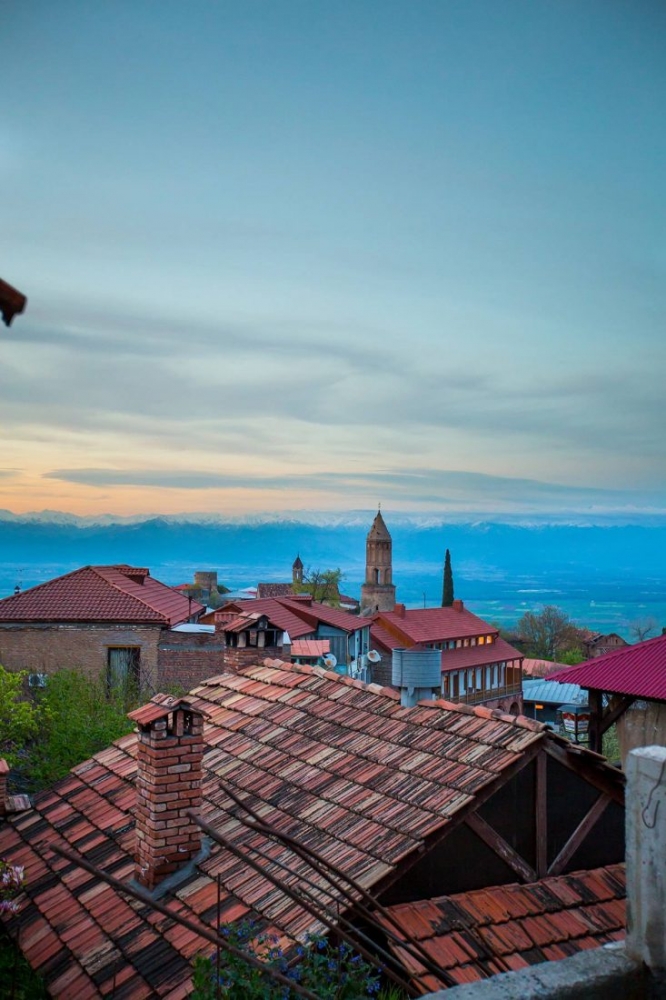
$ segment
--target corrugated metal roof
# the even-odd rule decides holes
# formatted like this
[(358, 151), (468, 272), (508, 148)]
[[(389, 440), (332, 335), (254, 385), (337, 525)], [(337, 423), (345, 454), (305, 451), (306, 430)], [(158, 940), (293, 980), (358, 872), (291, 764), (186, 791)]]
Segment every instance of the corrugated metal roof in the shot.
[(497, 636), (498, 632), (497, 627), (490, 625), (466, 609), (458, 610), (451, 607), (406, 609), (404, 613), (392, 612), (381, 612), (373, 617), (373, 622), (384, 627), (390, 634), (392, 626), (407, 636), (415, 643), (426, 643), (491, 634)]
[(204, 610), (203, 606), (150, 576), (148, 570), (123, 566), (87, 566), (0, 601), (0, 622), (32, 622), (55, 621), (78, 622), (139, 622), (175, 625)]
[[(612, 865), (602, 868), (543, 879), (533, 884), (500, 886), (413, 903), (392, 906), (387, 909), (405, 936), (421, 941), (431, 958), (458, 984), (486, 979), (496, 974), (570, 956), (584, 950), (622, 939), (625, 935), (625, 865)], [(424, 975), (422, 966), (398, 945), (390, 944), (392, 951), (412, 976), (418, 975), (423, 987), (434, 991), (445, 989), (447, 984), (431, 975)], [(380, 923), (391, 926), (385, 917), (379, 916)]]
[(523, 655), (503, 639), (497, 638), (493, 643), (459, 648), (442, 651), (442, 671), (461, 669), (476, 666), (483, 666), (504, 661), (521, 660)]
[(523, 684), (523, 697), (524, 701), (549, 703), (558, 705), (571, 704), (587, 705), (588, 700), (587, 691), (576, 684), (558, 683), (554, 681), (539, 679), (530, 680), (524, 679)]
[(631, 646), (624, 647), (593, 659), (573, 668), (551, 675), (549, 680), (578, 684), (584, 688), (634, 696), (651, 700), (666, 701), (666, 634)]

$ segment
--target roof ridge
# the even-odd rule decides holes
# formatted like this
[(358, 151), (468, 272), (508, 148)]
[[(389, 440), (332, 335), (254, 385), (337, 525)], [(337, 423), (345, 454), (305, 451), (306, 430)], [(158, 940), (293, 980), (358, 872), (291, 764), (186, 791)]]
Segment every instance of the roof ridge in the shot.
[(11, 594), (4, 598), (0, 599), (0, 604), (12, 602), (16, 601), (25, 595), (29, 594), (67, 578), (74, 576), (86, 570), (94, 571), (93, 565), (86, 565), (79, 567), (57, 577), (52, 578), (41, 583), (20, 591), (19, 593)]
[[(548, 725), (523, 715), (514, 716), (497, 709), (491, 709), (481, 705), (475, 706), (452, 702), (439, 698), (420, 700), (413, 708), (434, 707), (449, 711), (454, 711), (462, 715), (471, 715), (481, 718), (507, 722), (529, 731), (539, 733), (548, 730)], [(364, 682), (319, 666), (304, 664), (294, 664), (278, 659), (267, 658), (262, 662), (255, 665), (278, 669), (282, 668), (299, 673), (313, 674), (340, 682), (349, 687), (360, 688), (390, 697), (393, 700), (398, 700), (400, 696), (394, 688), (370, 682)], [(245, 669), (252, 669), (249, 663)]]
[[(125, 596), (130, 598), (163, 620), (166, 616), (153, 607), (148, 601), (130, 591), (125, 589), (99, 571), (100, 570), (112, 570), (125, 579), (130, 583), (135, 583), (136, 586), (144, 586), (144, 584), (137, 584), (129, 579), (117, 566), (121, 564), (113, 564), (115, 565), (95, 566), (88, 567), (100, 577), (106, 583), (117, 591)], [(148, 577), (155, 582), (160, 583), (151, 577)]]

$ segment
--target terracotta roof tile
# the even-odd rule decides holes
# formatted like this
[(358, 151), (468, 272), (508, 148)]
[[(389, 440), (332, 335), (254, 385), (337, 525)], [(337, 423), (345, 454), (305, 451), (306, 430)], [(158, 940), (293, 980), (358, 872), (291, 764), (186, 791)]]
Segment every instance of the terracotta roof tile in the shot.
[[(624, 936), (625, 912), (624, 865), (613, 865), (605, 868), (544, 879), (532, 885), (508, 885), (390, 907), (390, 915), (403, 933), (423, 942), (428, 952), (458, 982), (487, 977), (502, 968), (517, 969), (546, 960), (561, 958)], [(418, 973), (414, 962), (400, 946), (390, 946), (411, 974)], [(436, 988), (446, 987), (442, 981)]]
[(149, 576), (148, 571), (125, 566), (87, 566), (0, 601), (0, 622), (33, 622), (40, 621), (97, 622), (103, 621), (141, 623), (171, 626), (186, 620), (192, 615), (204, 610), (203, 606)]
[[(238, 809), (220, 785), (223, 779), (272, 825), (298, 836), (374, 891), (397, 873), (400, 863), (446, 833), (448, 821), (544, 735), (543, 727), (525, 720), (499, 720), (440, 701), (402, 709), (394, 692), (376, 685), (366, 686), (317, 667), (269, 662), (210, 679), (191, 692), (187, 700), (206, 714), (202, 815), (241, 845), (259, 847), (275, 860), (265, 868), (284, 876), (284, 865), (296, 874), (303, 869), (292, 853), (239, 823)], [(0, 828), (0, 855), (27, 865), (29, 889), (21, 898), (21, 924), (31, 928), (30, 958), (41, 963), (52, 996), (68, 996), (73, 983), (83, 996), (92, 981), (100, 988), (122, 972), (122, 995), (128, 999), (177, 993), (190, 976), (189, 962), (196, 945), (191, 935), (142, 904), (128, 901), (75, 866), (49, 853), (46, 844), (57, 840), (83, 852), (91, 862), (125, 880), (133, 876), (136, 735), (132, 733), (78, 767), (50, 791), (36, 796), (32, 811), (9, 818)], [(254, 912), (271, 922), (287, 943), (318, 927), (318, 923), (258, 873), (217, 846), (165, 899), (187, 915), (214, 921), (219, 874), (224, 921)], [(597, 906), (618, 890), (619, 874), (610, 879), (597, 876), (576, 883), (576, 896)], [(475, 941), (463, 932), (452, 940), (475, 961)], [(580, 936), (593, 936), (602, 919), (596, 911), (591, 913)], [(493, 915), (510, 914), (510, 902), (500, 902)], [(7, 919), (8, 930), (15, 934), (19, 922)], [(145, 719), (142, 709), (133, 718)]]

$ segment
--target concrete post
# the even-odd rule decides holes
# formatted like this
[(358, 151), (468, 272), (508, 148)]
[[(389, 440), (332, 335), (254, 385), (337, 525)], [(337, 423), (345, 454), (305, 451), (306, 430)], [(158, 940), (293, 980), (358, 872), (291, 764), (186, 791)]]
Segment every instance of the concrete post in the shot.
[(651, 746), (636, 749), (629, 753), (627, 762), (626, 830), (627, 918), (627, 953), (629, 957), (645, 964), (658, 982), (666, 981), (666, 747)]

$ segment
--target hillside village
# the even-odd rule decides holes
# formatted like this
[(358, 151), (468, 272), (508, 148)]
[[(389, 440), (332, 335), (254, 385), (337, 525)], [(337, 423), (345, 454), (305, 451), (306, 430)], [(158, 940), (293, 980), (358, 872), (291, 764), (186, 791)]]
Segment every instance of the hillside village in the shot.
[(112, 686), (133, 681), (145, 700), (130, 716), (136, 730), (72, 769), (70, 776), (34, 796), (13, 793), (7, 765), (0, 772), (0, 858), (26, 871), (25, 885), (3, 924), (54, 997), (185, 997), (192, 991), (192, 956), (215, 953), (213, 927), (250, 918), (292, 958), (308, 934), (345, 934), (357, 947), (372, 938), (370, 955), (405, 996), (418, 996), (570, 955), (625, 937), (624, 774), (600, 755), (603, 735), (613, 723), (621, 730), (622, 758), (650, 732), (664, 734), (666, 637), (611, 650), (543, 680), (525, 674), (525, 655), (452, 595), (450, 606), (411, 609), (396, 601), (390, 533), (379, 511), (366, 537), (366, 573), (356, 614), (340, 605), (354, 601), (336, 590), (328, 604), (315, 600), (304, 585), (302, 560), (295, 558), (291, 584), (260, 584), (252, 599), (224, 593), (218, 607), (206, 608), (206, 597), (218, 589), (215, 573), (196, 574), (197, 601), (188, 586), (170, 587), (152, 578), (147, 568), (91, 565), (0, 601), (0, 660), (7, 671), (26, 671), (27, 692), (47, 686), (54, 672), (70, 664)]

